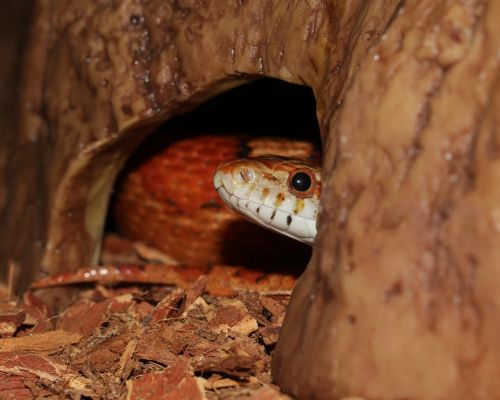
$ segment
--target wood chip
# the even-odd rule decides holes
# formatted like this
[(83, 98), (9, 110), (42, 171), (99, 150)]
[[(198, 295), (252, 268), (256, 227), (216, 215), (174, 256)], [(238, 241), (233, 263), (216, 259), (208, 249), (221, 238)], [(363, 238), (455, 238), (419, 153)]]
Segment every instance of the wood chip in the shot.
[(67, 345), (78, 343), (82, 337), (82, 334), (60, 330), (54, 331), (33, 334), (28, 336), (0, 339), (0, 352), (11, 351), (23, 351), (47, 354), (51, 354), (61, 350), (61, 348)]

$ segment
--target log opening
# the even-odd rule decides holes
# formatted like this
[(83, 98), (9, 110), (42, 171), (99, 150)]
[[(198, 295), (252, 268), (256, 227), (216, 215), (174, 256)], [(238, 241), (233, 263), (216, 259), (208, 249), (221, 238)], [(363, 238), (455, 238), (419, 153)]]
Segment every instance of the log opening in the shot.
[[(311, 89), (274, 79), (264, 78), (235, 88), (203, 103), (193, 110), (173, 118), (158, 128), (140, 144), (130, 158), (117, 181), (115, 193), (108, 212), (107, 231), (120, 231), (133, 239), (141, 240), (170, 254), (175, 260), (190, 264), (225, 264), (261, 268), (293, 270), (298, 274), (303, 270), (310, 257), (311, 249), (307, 246), (244, 221), (228, 217), (211, 185), (214, 166), (224, 159), (242, 157), (254, 145), (265, 152), (267, 137), (277, 138), (276, 146), (280, 146), (282, 138), (298, 145), (304, 141), (317, 150), (310, 157), (318, 157), (321, 146), (314, 97)], [(268, 152), (284, 150), (277, 147)], [(198, 205), (189, 207), (188, 201)]]

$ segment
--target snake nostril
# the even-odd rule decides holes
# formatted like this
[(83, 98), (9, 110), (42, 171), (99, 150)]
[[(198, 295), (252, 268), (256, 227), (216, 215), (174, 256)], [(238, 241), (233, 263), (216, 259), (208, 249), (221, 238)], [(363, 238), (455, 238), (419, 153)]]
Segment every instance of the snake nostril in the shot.
[(239, 176), (243, 182), (252, 182), (255, 178), (255, 174), (254, 170), (249, 168), (244, 168), (246, 169), (242, 169), (239, 173)]

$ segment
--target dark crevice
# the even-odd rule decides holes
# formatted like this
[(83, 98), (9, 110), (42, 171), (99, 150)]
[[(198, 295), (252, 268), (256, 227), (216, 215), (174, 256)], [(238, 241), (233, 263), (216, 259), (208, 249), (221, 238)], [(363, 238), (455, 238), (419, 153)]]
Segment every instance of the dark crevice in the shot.
[(236, 133), (248, 134), (260, 136), (279, 136), (319, 140), (319, 129), (316, 117), (315, 102), (312, 90), (308, 87), (290, 84), (279, 80), (266, 78), (258, 80), (231, 90), (206, 102), (193, 111), (174, 118), (165, 124), (164, 129), (175, 131), (179, 130), (195, 133), (221, 134)]

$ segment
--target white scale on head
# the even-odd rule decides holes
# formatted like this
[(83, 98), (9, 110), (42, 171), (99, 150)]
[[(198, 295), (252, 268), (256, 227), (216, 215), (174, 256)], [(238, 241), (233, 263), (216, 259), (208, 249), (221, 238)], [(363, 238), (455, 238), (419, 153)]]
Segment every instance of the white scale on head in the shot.
[(319, 203), (320, 179), (319, 169), (308, 165), (300, 161), (276, 157), (259, 157), (227, 162), (219, 166), (214, 176), (214, 185), (218, 193), (227, 205), (248, 219), (264, 227), (275, 231), (305, 243), (312, 244), (316, 235), (316, 220)]

